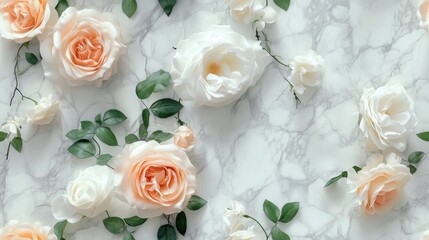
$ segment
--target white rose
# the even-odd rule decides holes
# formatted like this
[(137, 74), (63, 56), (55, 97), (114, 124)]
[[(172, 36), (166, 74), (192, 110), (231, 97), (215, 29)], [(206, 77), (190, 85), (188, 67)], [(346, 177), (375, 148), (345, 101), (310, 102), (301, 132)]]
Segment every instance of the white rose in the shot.
[(323, 71), (324, 59), (313, 51), (309, 50), (305, 55), (300, 56), (296, 56), (290, 64), (291, 70), (291, 74), (289, 77), (290, 82), (294, 85), (294, 90), (297, 94), (302, 95), (309, 88), (313, 88), (319, 86), (321, 82), (323, 75)]
[(228, 240), (252, 240), (256, 239), (256, 236), (253, 229), (253, 226), (245, 230), (239, 230), (231, 233), (229, 236)]
[(228, 26), (212, 26), (203, 32), (191, 35), (188, 39), (180, 41), (177, 48), (176, 54), (173, 59), (173, 64), (171, 74), (173, 79), (175, 92), (184, 100), (195, 100), (199, 105), (218, 106), (225, 105), (238, 99), (247, 89), (255, 84), (261, 77), (270, 59), (268, 54), (262, 48), (259, 42), (246, 39), (245, 37), (235, 32)]
[(370, 151), (385, 150), (389, 148), (392, 148), (402, 152), (405, 151), (407, 144), (407, 135), (412, 128), (416, 126), (417, 120), (414, 110), (414, 103), (405, 90), (401, 85), (395, 84), (396, 85), (384, 86), (375, 90), (372, 88), (364, 90), (360, 105), (360, 112), (362, 116), (360, 124), (360, 128), (364, 133), (366, 148)]
[(92, 218), (107, 210), (111, 202), (112, 192), (115, 183), (113, 171), (105, 166), (100, 166), (96, 166), (90, 167), (80, 172), (79, 176), (74, 180), (68, 184), (66, 194), (60, 195), (54, 198), (52, 202), (52, 212), (54, 217), (59, 220), (66, 220), (71, 223), (77, 223), (83, 216)]
[(0, 239), (3, 240), (55, 240), (58, 238), (54, 234), (51, 227), (47, 226), (43, 226), (37, 222), (33, 224), (27, 224), (18, 222), (18, 221), (13, 220), (4, 226), (5, 227), (0, 228)]
[(370, 215), (390, 210), (398, 201), (405, 185), (411, 178), (410, 169), (401, 163), (401, 157), (394, 153), (392, 153), (385, 156), (381, 154), (375, 154), (369, 159), (367, 164), (362, 170), (357, 173), (353, 170), (349, 171), (348, 182), (352, 187), (353, 191), (356, 195), (358, 204), (364, 212)]
[(51, 123), (53, 119), (58, 111), (58, 108), (59, 102), (53, 98), (52, 94), (51, 94), (46, 97), (41, 98), (37, 105), (27, 113), (27, 122), (34, 125), (45, 125)]
[(50, 31), (58, 18), (57, 12), (52, 4), (49, 4), (48, 0), (4, 0), (0, 2), (0, 36), (4, 38), (16, 41), (18, 43), (23, 43), (29, 41), (37, 36), (40, 37)]
[(420, 21), (420, 25), (425, 28), (429, 29), (429, 0), (421, 0), (418, 8), (417, 15)]
[(1, 127), (0, 131), (5, 133), (10, 134), (10, 137), (14, 137), (20, 135), (20, 130), (24, 121), (24, 119), (20, 117), (15, 116), (13, 120), (11, 119), (7, 120)]
[(256, 30), (261, 31), (265, 28), (266, 24), (271, 24), (275, 22), (277, 18), (277, 12), (271, 7), (266, 7), (264, 8), (256, 14), (256, 17), (253, 26)]
[(72, 86), (78, 86), (88, 84), (93, 84), (99, 87), (104, 80), (108, 80), (117, 70), (116, 65), (120, 55), (124, 52), (125, 46), (122, 42), (119, 28), (112, 14), (106, 13), (101, 13), (95, 10), (86, 9), (78, 11), (74, 7), (69, 7), (62, 14), (54, 28), (52, 36), (41, 42), (41, 55), (44, 57), (42, 62), (46, 77), (53, 80), (64, 79)]
[(183, 125), (179, 127), (178, 128), (173, 136), (173, 140), (175, 144), (175, 145), (181, 148), (186, 151), (190, 151), (194, 147), (196, 140), (196, 138), (193, 131), (190, 127)]
[(245, 213), (245, 208), (240, 202), (234, 201), (227, 206), (227, 211), (223, 212), (222, 216), (224, 223), (224, 225), (228, 231), (232, 232), (240, 230), (243, 228), (242, 221), (242, 217)]

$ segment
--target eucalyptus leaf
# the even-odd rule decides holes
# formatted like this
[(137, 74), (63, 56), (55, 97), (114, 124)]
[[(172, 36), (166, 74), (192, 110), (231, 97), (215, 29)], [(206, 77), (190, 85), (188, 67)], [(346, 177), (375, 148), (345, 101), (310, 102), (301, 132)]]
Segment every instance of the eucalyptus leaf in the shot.
[(164, 225), (163, 225), (158, 229), (157, 236), (158, 240), (176, 240), (177, 238), (176, 233), (174, 227), (168, 224)]
[(157, 101), (152, 104), (150, 108), (151, 112), (156, 116), (160, 118), (167, 118), (173, 116), (173, 115), (178, 113), (183, 107), (183, 105), (179, 102), (175, 100), (169, 98), (165, 98)]
[(290, 0), (274, 0), (275, 4), (279, 7), (283, 9), (285, 11), (287, 11), (289, 8), (290, 4)]
[(74, 143), (68, 148), (68, 151), (76, 157), (80, 159), (84, 159), (95, 156), (96, 152), (96, 148), (93, 142), (92, 142), (88, 140), (79, 140)]
[(14, 137), (11, 142), (12, 147), (17, 151), (20, 152), (22, 151), (23, 144), (22, 139), (21, 137)]
[[(329, 187), (329, 186), (343, 178), (347, 178), (348, 177), (348, 173), (347, 171), (343, 171), (341, 174), (332, 178), (326, 183), (324, 187), (327, 188), (325, 187)], [(356, 169), (355, 170), (356, 172)]]
[(185, 212), (181, 211), (181, 212), (177, 214), (176, 221), (175, 220), (177, 230), (181, 235), (185, 236), (187, 229), (187, 218)]
[(158, 0), (166, 15), (169, 16), (170, 16), (171, 13), (176, 3), (176, 0)]
[(109, 217), (105, 219), (104, 218), (103, 223), (106, 229), (110, 232), (114, 234), (119, 234), (125, 231), (126, 227), (124, 220), (118, 217)]
[(146, 129), (148, 129), (150, 121), (150, 112), (148, 108), (145, 108), (142, 112), (142, 120), (144, 125)]
[(123, 240), (135, 240), (134, 235), (133, 237), (132, 233), (128, 233), (124, 236)]
[(125, 141), (127, 144), (131, 144), (140, 140), (139, 139), (135, 134), (130, 134), (125, 137)]
[(115, 109), (111, 109), (111, 110), (106, 111), (103, 117), (103, 124), (108, 125), (116, 125), (121, 123), (125, 121), (128, 118), (120, 111)]
[(429, 132), (423, 132), (416, 135), (421, 139), (421, 140), (429, 142)]
[(55, 8), (58, 14), (58, 16), (61, 16), (64, 11), (69, 7), (69, 5), (67, 1), (68, 0), (59, 0)]
[(26, 52), (25, 55), (26, 60), (29, 64), (34, 65), (38, 63), (39, 61), (36, 55), (32, 53)]
[(127, 225), (134, 227), (139, 226), (143, 224), (147, 221), (147, 218), (141, 218), (137, 216), (133, 216), (135, 217), (125, 218), (124, 221), (125, 221)]
[(95, 134), (98, 138), (101, 141), (107, 145), (112, 146), (118, 146), (118, 143), (115, 135), (111, 130), (110, 128), (101, 126), (102, 127), (97, 128)]
[(207, 202), (206, 200), (202, 198), (197, 195), (192, 195), (187, 205), (187, 208), (190, 210), (195, 211), (201, 209), (205, 204), (206, 206)]
[(166, 141), (173, 137), (173, 134), (161, 131), (162, 130), (158, 130), (154, 132), (149, 136), (148, 140), (154, 140), (158, 142), (159, 143)]
[(100, 165), (106, 165), (113, 157), (112, 155), (108, 154), (103, 154), (97, 157), (97, 164)]
[(272, 222), (277, 223), (278, 219), (279, 221), (280, 214), (280, 210), (275, 204), (270, 201), (266, 199), (263, 204), (263, 209), (265, 214)]
[(281, 213), (281, 215), (279, 221), (285, 223), (287, 223), (291, 221), (297, 214), (299, 210), (299, 202), (293, 202), (285, 204), (282, 208)]
[(408, 162), (412, 164), (419, 164), (424, 157), (425, 155), (426, 154), (420, 151), (416, 152), (415, 152), (411, 154), (408, 158)]
[(0, 142), (4, 141), (7, 137), (9, 135), (7, 133), (3, 132), (0, 131)]
[(144, 124), (141, 124), (139, 128), (139, 136), (141, 140), (145, 140), (147, 138), (148, 134), (148, 132)]
[(136, 0), (122, 0), (122, 11), (130, 18), (134, 15), (137, 9), (137, 4)]
[(59, 222), (54, 225), (54, 234), (56, 235), (57, 239), (63, 239), (64, 231), (65, 228), (68, 222), (66, 221), (68, 220), (64, 220), (64, 221)]
[(275, 240), (290, 240), (290, 237), (276, 226), (274, 226), (271, 231), (272, 239)]

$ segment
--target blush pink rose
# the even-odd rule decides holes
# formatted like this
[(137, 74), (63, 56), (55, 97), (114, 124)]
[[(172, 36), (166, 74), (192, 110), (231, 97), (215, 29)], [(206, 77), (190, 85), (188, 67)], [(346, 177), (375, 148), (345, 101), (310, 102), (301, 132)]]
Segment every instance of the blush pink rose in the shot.
[(429, 29), (429, 0), (421, 0), (418, 8), (417, 15), (420, 21), (420, 25), (425, 28)]
[(51, 29), (58, 18), (57, 12), (55, 10), (52, 5), (49, 4), (48, 0), (2, 0), (0, 3), (0, 33), (1, 37), (21, 43), (29, 41), (37, 36), (41, 36)]
[(196, 172), (195, 168), (190, 161), (185, 151), (173, 144), (162, 145), (154, 141), (146, 142), (140, 141), (126, 146), (124, 150), (117, 160), (118, 165), (116, 168), (121, 179), (119, 185), (120, 192), (123, 197), (135, 211), (136, 215), (140, 217), (148, 218), (165, 214), (170, 214), (182, 211), (186, 206), (191, 196), (195, 193), (196, 185)]
[(101, 13), (97, 11), (88, 9), (78, 11), (74, 8), (70, 7), (64, 11), (54, 28), (50, 37), (41, 42), (41, 53), (43, 57), (43, 66), (46, 78), (54, 80), (65, 79), (72, 86), (78, 86), (90, 84), (101, 86), (103, 81), (109, 79), (117, 70), (116, 66), (120, 55), (124, 52), (125, 46), (122, 42), (121, 34), (118, 26), (112, 14), (106, 13)]
[(181, 125), (176, 131), (173, 138), (175, 145), (181, 148), (186, 151), (189, 151), (194, 147), (196, 140), (193, 130), (189, 127), (184, 125)]
[(3, 240), (55, 240), (57, 239), (52, 230), (51, 227), (43, 226), (39, 223), (31, 224), (24, 224), (17, 221), (10, 221), (7, 225), (0, 229), (0, 239)]

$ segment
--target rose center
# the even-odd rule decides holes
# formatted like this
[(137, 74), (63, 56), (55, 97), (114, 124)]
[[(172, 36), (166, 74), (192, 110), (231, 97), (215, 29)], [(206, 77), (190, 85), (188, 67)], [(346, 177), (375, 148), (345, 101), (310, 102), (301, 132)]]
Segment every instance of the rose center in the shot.
[(207, 67), (206, 71), (208, 76), (208, 74), (210, 74), (219, 75), (221, 72), (221, 66), (219, 64), (215, 63), (210, 63)]

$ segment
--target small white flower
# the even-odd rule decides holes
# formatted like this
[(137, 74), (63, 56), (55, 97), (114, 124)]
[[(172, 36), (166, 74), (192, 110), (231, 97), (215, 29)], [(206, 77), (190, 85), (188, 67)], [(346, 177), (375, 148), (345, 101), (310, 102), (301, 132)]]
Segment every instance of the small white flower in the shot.
[(21, 128), (22, 130), (22, 125), (24, 121), (25, 120), (21, 117), (14, 116), (14, 119), (10, 119), (5, 122), (1, 127), (0, 131), (11, 135), (9, 136), (12, 137), (12, 138), (19, 135), (20, 131)]
[(417, 118), (414, 112), (414, 103), (403, 87), (398, 84), (381, 87), (375, 90), (374, 88), (365, 89), (360, 104), (360, 112), (362, 116), (362, 119), (360, 123), (360, 128), (364, 134), (365, 140), (365, 145), (368, 151), (373, 151), (384, 150), (392, 148), (402, 152), (405, 151), (407, 144), (407, 135), (411, 129), (415, 127), (417, 123)]
[(249, 24), (252, 23), (253, 27), (259, 31), (264, 29), (266, 24), (270, 24), (276, 22), (277, 14), (274, 8), (270, 7), (264, 7), (265, 2), (258, 0), (225, 0), (225, 3), (229, 6), (230, 10), (230, 15), (236, 20), (245, 24)]
[(45, 125), (51, 123), (51, 122), (55, 116), (58, 110), (58, 105), (59, 105), (58, 101), (53, 98), (52, 94), (51, 94), (47, 96), (49, 97), (43, 97), (34, 108), (30, 110), (27, 114), (27, 122), (34, 125)]
[(231, 233), (229, 236), (228, 240), (252, 240), (256, 239), (256, 236), (253, 229), (253, 226), (247, 229), (243, 230), (239, 230)]
[(319, 86), (321, 83), (323, 75), (323, 71), (324, 59), (313, 51), (310, 50), (304, 55), (294, 57), (293, 61), (290, 64), (291, 69), (291, 74), (289, 77), (290, 82), (294, 85), (294, 90), (297, 94), (302, 95), (309, 88), (313, 88)]
[(277, 12), (271, 7), (266, 7), (257, 13), (255, 21), (253, 25), (253, 26), (256, 30), (261, 31), (265, 28), (266, 24), (271, 24), (275, 22), (277, 18)]
[(115, 178), (112, 170), (105, 166), (100, 166), (96, 166), (90, 167), (80, 172), (80, 175), (74, 180), (68, 184), (66, 193), (55, 197), (51, 204), (53, 216), (58, 220), (66, 220), (71, 223), (76, 223), (84, 216), (92, 218), (95, 217), (105, 211), (110, 206), (113, 188), (114, 186)]
[(232, 232), (244, 229), (243, 228), (242, 222), (242, 218), (245, 213), (245, 208), (241, 203), (237, 201), (233, 201), (227, 206), (227, 210), (223, 213), (223, 219), (226, 229), (227, 230), (231, 232)]

